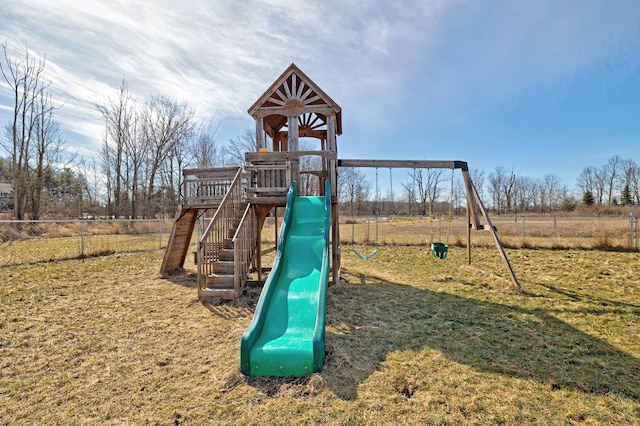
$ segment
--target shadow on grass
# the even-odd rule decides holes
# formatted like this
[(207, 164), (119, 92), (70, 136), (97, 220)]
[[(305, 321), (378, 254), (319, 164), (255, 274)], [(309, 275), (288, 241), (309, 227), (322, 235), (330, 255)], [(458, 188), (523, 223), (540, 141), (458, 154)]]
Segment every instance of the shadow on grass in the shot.
[[(547, 283), (537, 282), (536, 284), (547, 289), (551, 292), (565, 297), (574, 302), (585, 302), (595, 304), (606, 308), (606, 312), (612, 313), (616, 313), (616, 311), (612, 311), (611, 307), (625, 308), (623, 309), (633, 308), (637, 316), (640, 315), (640, 305), (611, 300), (603, 298), (595, 298), (576, 291)], [(581, 312), (590, 313), (598, 312), (593, 310), (581, 310)]]
[(640, 401), (640, 361), (612, 346), (607, 342), (589, 335), (554, 317), (544, 310), (531, 310), (416, 288), (407, 284), (388, 282), (369, 275), (350, 275), (347, 271), (343, 276), (347, 282), (331, 289), (329, 293), (327, 320), (328, 330), (326, 336), (328, 351), (323, 375), (333, 392), (343, 399), (354, 399), (357, 395), (357, 387), (377, 370), (391, 352), (405, 350), (419, 351), (429, 349), (439, 351), (449, 359), (479, 371), (538, 381), (553, 390), (566, 389), (602, 395), (612, 393)]
[(186, 270), (181, 268), (167, 274), (162, 278), (164, 278), (171, 282), (185, 287), (197, 289), (197, 272)]

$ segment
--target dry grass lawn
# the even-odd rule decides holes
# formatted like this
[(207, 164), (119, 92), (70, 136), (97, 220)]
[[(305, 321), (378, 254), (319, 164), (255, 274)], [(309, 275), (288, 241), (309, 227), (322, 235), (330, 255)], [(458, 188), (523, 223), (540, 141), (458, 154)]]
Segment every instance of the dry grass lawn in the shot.
[[(246, 378), (239, 373), (239, 341), (251, 318), (260, 289), (249, 289), (248, 294), (233, 302), (197, 300), (193, 274), (160, 279), (158, 273), (162, 252), (138, 253), (0, 269), (0, 424), (356, 424), (638, 424), (640, 418), (640, 295), (638, 287), (639, 254), (568, 250), (563, 251), (509, 250), (509, 256), (526, 294), (512, 294), (502, 263), (493, 249), (475, 249), (473, 265), (467, 267), (463, 249), (452, 249), (446, 261), (434, 260), (424, 247), (382, 247), (374, 258), (360, 261), (346, 246), (343, 250), (343, 283), (330, 289), (328, 297), (327, 359), (324, 372), (300, 379)], [(370, 252), (372, 247), (360, 247), (360, 252)]]

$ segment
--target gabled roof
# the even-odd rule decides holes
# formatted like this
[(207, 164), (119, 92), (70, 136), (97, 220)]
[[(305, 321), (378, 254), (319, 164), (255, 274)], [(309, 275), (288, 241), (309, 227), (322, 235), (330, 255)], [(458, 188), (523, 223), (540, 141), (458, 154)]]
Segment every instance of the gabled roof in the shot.
[[(298, 115), (314, 113), (320, 116), (325, 116), (333, 112), (336, 116), (336, 134), (342, 134), (341, 121), (341, 107), (293, 63), (292, 63), (258, 99), (247, 111), (253, 118), (268, 117), (272, 115), (286, 115), (287, 110), (295, 109)], [(282, 123), (282, 119), (273, 119), (271, 123), (267, 123), (273, 126)]]

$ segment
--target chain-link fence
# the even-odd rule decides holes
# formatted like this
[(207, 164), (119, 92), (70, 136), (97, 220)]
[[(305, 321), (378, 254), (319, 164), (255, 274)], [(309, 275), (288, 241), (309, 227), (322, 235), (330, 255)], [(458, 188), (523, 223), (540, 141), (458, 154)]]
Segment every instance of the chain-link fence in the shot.
[[(154, 220), (116, 220), (18, 221), (0, 220), (0, 267), (12, 265), (91, 257), (108, 254), (162, 249), (166, 246), (174, 219)], [(518, 215), (514, 216), (491, 216), (492, 223), (497, 229), (500, 240), (505, 247), (601, 249), (606, 250), (638, 250), (640, 246), (640, 231), (639, 216)], [(342, 245), (427, 245), (435, 241), (464, 247), (467, 238), (465, 218), (440, 216), (431, 218), (394, 216), (377, 217), (341, 217), (340, 232)], [(472, 245), (476, 247), (492, 247), (494, 242), (488, 230), (471, 230)], [(276, 234), (274, 218), (268, 218), (263, 229), (263, 244), (275, 244)], [(202, 219), (194, 232), (191, 251), (195, 251), (201, 229), (205, 224)]]
[(108, 254), (161, 249), (166, 246), (173, 220), (169, 219), (158, 219), (154, 220), (72, 220), (60, 221), (52, 220), (30, 221), (14, 221), (4, 220), (0, 221), (0, 267), (19, 264), (43, 262), (57, 260), (83, 258)]
[[(493, 216), (489, 218), (497, 230), (500, 240), (505, 247), (604, 249), (609, 250), (638, 250), (640, 241), (638, 216), (594, 216), (554, 215), (543, 215)], [(399, 245), (426, 245), (436, 241), (461, 246), (466, 245), (467, 237), (466, 218), (458, 216), (450, 219), (446, 216), (432, 217), (377, 217), (351, 217), (341, 218), (340, 231), (342, 244)], [(494, 241), (488, 229), (478, 231), (471, 229), (471, 241), (473, 246), (494, 246)]]

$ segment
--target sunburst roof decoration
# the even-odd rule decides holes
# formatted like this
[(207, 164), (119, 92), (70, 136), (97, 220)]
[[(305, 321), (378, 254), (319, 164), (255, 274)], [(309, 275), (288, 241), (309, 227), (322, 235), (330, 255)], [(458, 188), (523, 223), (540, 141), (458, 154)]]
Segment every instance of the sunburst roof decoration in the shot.
[(249, 114), (256, 119), (263, 118), (265, 122), (265, 129), (269, 134), (273, 131), (278, 131), (286, 125), (286, 116), (295, 115), (301, 116), (302, 123), (320, 120), (326, 123), (326, 115), (335, 114), (335, 132), (339, 136), (342, 132), (341, 107), (334, 101), (294, 64), (292, 63), (282, 74), (248, 110)]

